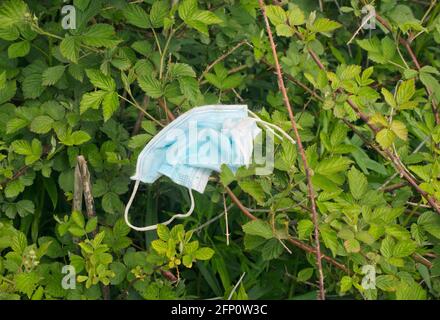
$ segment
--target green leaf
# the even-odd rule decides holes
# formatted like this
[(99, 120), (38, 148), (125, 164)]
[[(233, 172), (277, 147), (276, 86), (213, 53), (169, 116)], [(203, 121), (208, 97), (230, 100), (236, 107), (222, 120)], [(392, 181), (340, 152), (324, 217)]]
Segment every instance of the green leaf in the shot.
[(198, 260), (209, 260), (213, 256), (215, 252), (211, 248), (203, 247), (205, 248), (200, 248), (194, 253), (194, 257)]
[(168, 16), (169, 12), (169, 8), (168, 3), (169, 2), (161, 0), (163, 1), (155, 1), (152, 6), (150, 13), (150, 20), (153, 27), (156, 28), (163, 27), (164, 23), (164, 19)]
[(394, 95), (389, 91), (385, 88), (382, 88), (381, 91), (387, 104), (392, 107), (395, 108), (397, 107), (397, 104), (394, 98)]
[(229, 184), (235, 180), (235, 178), (234, 174), (231, 170), (226, 164), (222, 164), (221, 169), (220, 175), (220, 179), (221, 181), (224, 186), (228, 186)]
[(284, 249), (285, 248), (281, 245), (280, 240), (273, 238), (272, 238), (264, 244), (261, 250), (263, 260), (267, 261), (278, 258), (282, 253)]
[(307, 219), (304, 219), (299, 221), (297, 226), (298, 236), (299, 239), (304, 240), (309, 239), (314, 229), (314, 226), (312, 221)]
[(191, 20), (196, 21), (202, 23), (206, 25), (217, 24), (222, 23), (222, 19), (221, 19), (218, 17), (212, 12), (204, 10), (205, 11), (199, 11), (192, 15)]
[(191, 19), (192, 16), (198, 11), (197, 0), (184, 0), (179, 3), (178, 12), (181, 19), (185, 21)]
[(151, 27), (149, 15), (144, 11), (140, 5), (134, 4), (128, 4), (123, 10), (122, 12), (128, 23), (138, 27), (146, 29)]
[(321, 225), (320, 228), (322, 238), (326, 247), (332, 251), (333, 256), (336, 256), (337, 251), (339, 246), (338, 241), (337, 233), (333, 230), (327, 225)]
[(274, 23), (275, 27), (276, 25), (283, 24), (287, 21), (287, 17), (286, 13), (280, 6), (272, 5), (266, 5), (265, 8), (267, 16), (273, 25)]
[(242, 226), (243, 230), (246, 234), (258, 236), (267, 239), (273, 238), (274, 236), (271, 226), (265, 221), (258, 219), (254, 220), (247, 223)]
[(51, 67), (45, 70), (42, 75), (42, 84), (45, 86), (50, 86), (54, 85), (60, 80), (63, 75), (65, 70), (65, 66), (61, 65), (57, 66)]
[(96, 230), (96, 229), (98, 222), (98, 218), (96, 217), (92, 217), (94, 218), (90, 218), (87, 222), (85, 228), (86, 233), (90, 233)]
[(416, 250), (416, 246), (415, 242), (411, 241), (400, 241), (394, 246), (393, 251), (393, 256), (399, 258), (406, 257), (412, 254)]
[(426, 72), (420, 72), (420, 79), (423, 84), (431, 91), (438, 101), (440, 101), (440, 82), (430, 74), (429, 74)]
[(117, 92), (113, 91), (114, 92), (108, 92), (105, 96), (102, 103), (103, 111), (104, 121), (107, 121), (119, 107), (119, 100)]
[(139, 85), (144, 92), (149, 96), (153, 98), (158, 98), (162, 96), (163, 94), (163, 89), (161, 84), (159, 80), (158, 80), (151, 74), (146, 74), (139, 77), (138, 80)]
[(361, 249), (360, 244), (356, 239), (349, 239), (344, 242), (344, 247), (346, 248), (347, 252), (352, 253), (358, 253), (360, 250)]
[(341, 27), (341, 24), (335, 21), (330, 20), (326, 18), (318, 18), (309, 29), (313, 32), (319, 32), (325, 34), (335, 30)]
[(390, 129), (386, 129), (386, 128), (378, 132), (378, 133), (376, 136), (376, 140), (380, 145), (382, 148), (386, 149), (390, 147), (393, 143), (396, 137), (395, 133)]
[(343, 276), (340, 282), (340, 292), (343, 293), (347, 292), (348, 291), (352, 288), (353, 282), (352, 278), (349, 276)]
[(265, 194), (261, 184), (256, 181), (250, 180), (245, 180), (243, 181), (239, 181), (239, 185), (242, 190), (250, 195), (259, 203), (264, 203), (265, 198)]
[(194, 71), (190, 65), (182, 63), (174, 63), (170, 65), (169, 70), (171, 77), (175, 78), (186, 77), (196, 77), (196, 75)]
[(202, 93), (200, 93), (199, 85), (198, 81), (194, 78), (190, 77), (182, 77), (178, 79), (179, 83), (179, 86), (182, 93), (189, 101), (193, 102), (197, 101), (198, 96)]
[(25, 185), (20, 181), (22, 180), (14, 180), (10, 182), (9, 182), (6, 187), (5, 190), (5, 195), (7, 198), (11, 198), (15, 197), (25, 190)]
[(395, 244), (392, 238), (388, 236), (386, 238), (382, 240), (380, 250), (381, 254), (386, 258), (391, 258), (393, 255), (393, 249)]
[(72, 145), (80, 145), (90, 140), (91, 138), (89, 134), (87, 132), (79, 130), (80, 131), (73, 132), (71, 136)]
[(25, 119), (17, 118), (16, 118), (9, 120), (6, 126), (6, 133), (9, 134), (14, 133), (19, 130), (25, 127), (29, 124), (29, 121)]
[(54, 121), (51, 117), (44, 115), (40, 116), (39, 116), (32, 120), (30, 128), (31, 131), (39, 134), (43, 134), (49, 132), (52, 128)]
[(298, 281), (303, 282), (307, 281), (313, 276), (314, 270), (313, 268), (306, 268), (299, 271), (297, 277)]
[(90, 108), (94, 109), (98, 109), (104, 99), (107, 95), (107, 92), (102, 90), (98, 90), (98, 91), (91, 92), (89, 93), (85, 93), (82, 98), (80, 104), (80, 114), (84, 113), (86, 111)]
[(25, 56), (29, 53), (30, 49), (30, 42), (26, 40), (25, 40), (11, 44), (8, 48), (8, 57), (11, 59)]
[(341, 157), (332, 157), (323, 160), (319, 162), (315, 169), (316, 173), (318, 173), (324, 175), (331, 175), (340, 172), (345, 171), (349, 168), (348, 167), (352, 161), (347, 158)]
[(104, 47), (109, 48), (114, 47), (122, 41), (115, 39), (115, 31), (112, 25), (99, 23), (93, 25), (83, 34), (81, 38), (83, 43), (89, 46), (96, 47)]
[(151, 242), (152, 249), (153, 248), (158, 254), (163, 255), (165, 255), (166, 251), (167, 253), (168, 247), (167, 242), (160, 240), (155, 240)]
[(404, 123), (400, 121), (396, 120), (393, 120), (393, 121), (390, 128), (393, 133), (402, 140), (406, 141), (408, 138), (408, 131)]
[(66, 35), (66, 37), (61, 41), (60, 46), (60, 50), (62, 55), (69, 60), (75, 63), (77, 63), (79, 58), (80, 45), (80, 41), (77, 37), (73, 36)]
[(285, 24), (280, 24), (276, 26), (276, 29), (277, 35), (287, 37), (291, 37), (294, 33), (294, 29), (289, 26)]
[(303, 11), (296, 5), (292, 5), (288, 11), (287, 13), (288, 21), (291, 26), (295, 26), (304, 24), (305, 22), (305, 17)]
[(438, 239), (440, 239), (440, 216), (430, 211), (426, 211), (418, 218), (417, 223), (427, 232)]
[(33, 202), (29, 200), (21, 200), (17, 202), (16, 206), (18, 214), (22, 217), (24, 217), (35, 212), (35, 206)]
[(411, 100), (411, 99), (414, 95), (416, 91), (415, 86), (415, 79), (409, 79), (411, 80), (404, 81), (400, 84), (397, 90), (396, 99), (397, 104), (400, 105), (407, 102)]
[(168, 241), (170, 235), (170, 231), (169, 231), (168, 227), (162, 224), (158, 224), (157, 229), (157, 234), (159, 238), (160, 239), (164, 241)]
[(115, 91), (116, 87), (116, 84), (114, 80), (109, 76), (102, 73), (101, 71), (93, 69), (86, 69), (86, 73), (91, 82), (94, 86), (106, 91)]
[(28, 11), (28, 8), (25, 2), (21, 0), (11, 0), (7, 1), (3, 1), (0, 7), (0, 28), (7, 28), (16, 24), (20, 23), (24, 21), (25, 15)]
[(14, 276), (15, 284), (15, 286), (18, 291), (23, 293), (27, 295), (30, 298), (35, 289), (40, 278), (38, 274), (35, 272), (32, 272), (28, 273), (20, 273)]
[(85, 225), (85, 222), (84, 217), (81, 212), (75, 211), (73, 211), (71, 217), (72, 219), (76, 224), (78, 226), (82, 229), (84, 229)]
[(352, 194), (354, 198), (358, 200), (362, 198), (362, 197), (366, 192), (368, 187), (368, 183), (367, 179), (364, 174), (359, 171), (354, 167), (352, 167), (350, 171), (348, 173), (348, 180), (351, 194)]
[(32, 155), (32, 150), (31, 146), (29, 142), (25, 140), (16, 140), (12, 142), (11, 146), (15, 153), (22, 155)]
[(0, 72), (0, 90), (4, 89), (6, 86), (7, 76), (6, 71), (2, 71), (4, 72)]
[(427, 297), (426, 292), (417, 282), (408, 283), (405, 281), (401, 281), (396, 290), (396, 299), (399, 300), (426, 300)]

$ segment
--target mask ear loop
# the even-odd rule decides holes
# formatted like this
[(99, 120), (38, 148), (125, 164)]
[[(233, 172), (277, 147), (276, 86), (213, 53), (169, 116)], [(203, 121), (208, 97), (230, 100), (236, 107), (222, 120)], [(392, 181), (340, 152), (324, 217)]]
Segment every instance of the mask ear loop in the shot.
[(255, 121), (262, 124), (267, 130), (271, 132), (282, 140), (284, 139), (281, 137), (272, 130), (272, 128), (276, 129), (279, 132), (293, 144), (296, 144), (296, 141), (280, 127), (271, 123), (265, 121), (260, 118), (256, 114), (249, 110), (248, 109), (249, 114), (253, 117)]
[[(137, 191), (139, 186), (140, 180), (136, 180), (132, 193), (128, 202), (125, 209), (124, 216), (125, 221), (128, 226), (137, 231), (149, 231), (156, 230), (158, 226), (158, 224), (149, 226), (141, 227), (137, 227), (133, 225), (129, 222), (128, 216), (129, 210), (132, 204)], [(171, 223), (174, 219), (179, 218), (179, 219), (189, 217), (193, 212), (195, 207), (195, 203), (192, 191), (192, 189), (188, 188), (191, 202), (191, 204), (190, 208), (187, 213), (183, 214), (177, 214), (173, 215), (170, 219), (160, 224), (167, 225)]]

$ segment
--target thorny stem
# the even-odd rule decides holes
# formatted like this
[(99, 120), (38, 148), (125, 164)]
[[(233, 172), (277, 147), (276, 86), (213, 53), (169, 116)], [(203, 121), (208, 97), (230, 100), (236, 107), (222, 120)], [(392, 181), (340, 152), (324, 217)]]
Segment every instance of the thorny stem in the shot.
[[(420, 72), (421, 66), (416, 55), (412, 49), (410, 43), (407, 39), (400, 37), (399, 38), (399, 42), (403, 45), (410, 56), (418, 72), (419, 70)], [(435, 119), (437, 125), (440, 125), (440, 117), (438, 109), (438, 105), (433, 96), (433, 92), (428, 88), (426, 88), (428, 95), (432, 98), (431, 103), (432, 109)], [(392, 32), (392, 28), (388, 22), (382, 17), (378, 14), (376, 12), (376, 18), (385, 28), (391, 32)]]
[(311, 204), (311, 213), (314, 226), (314, 232), (316, 255), (316, 262), (318, 271), (319, 287), (318, 299), (325, 300), (324, 276), (323, 272), (321, 251), (319, 237), (318, 214), (316, 208), (314, 189), (311, 180), (311, 173), (306, 156), (298, 130), (297, 126), (284, 83), (282, 72), (278, 59), (276, 47), (272, 34), (272, 33), (265, 9), (265, 5), (263, 0), (259, 0), (259, 5), (262, 12), (274, 58), (279, 88), (283, 96), (284, 102), (288, 111), (291, 123), (297, 142), (298, 147), (302, 160), (307, 181), (308, 194)]
[[(242, 213), (252, 220), (258, 220), (243, 204), (235, 195), (229, 187), (225, 187), (225, 189), (228, 194), (233, 202), (235, 203)], [(297, 247), (302, 250), (315, 255), (317, 254), (315, 248), (299, 240), (292, 237), (289, 237), (287, 240), (293, 245)], [(322, 254), (321, 257), (325, 260), (339, 269), (343, 271), (348, 274), (350, 273), (348, 268), (343, 264), (328, 256)]]
[[(391, 161), (396, 170), (399, 172), (400, 176), (407, 180), (412, 187), (423, 197), (427, 200), (431, 207), (440, 215), (440, 206), (435, 198), (431, 197), (428, 193), (420, 188), (418, 183), (416, 179), (408, 172), (400, 160), (399, 156), (387, 149), (383, 150), (378, 146), (376, 150), (380, 150), (380, 154)], [(349, 98), (345, 101), (348, 103), (350, 107), (354, 110), (358, 117), (364, 121), (373, 132), (376, 136), (380, 130), (380, 129), (370, 122), (368, 115), (364, 114), (354, 102)], [(321, 61), (315, 52), (310, 48), (307, 49), (312, 58), (321, 70), (326, 71), (326, 69)], [(298, 32), (295, 33), (303, 41), (303, 36)], [(343, 92), (342, 87), (337, 90), (339, 92)], [(401, 42), (402, 40), (407, 41), (401, 38)], [(408, 45), (408, 48), (412, 51)]]
[(243, 40), (233, 47), (228, 51), (224, 54), (219, 57), (213, 62), (207, 66), (198, 79), (199, 84), (200, 83), (205, 75), (207, 73), (217, 64), (222, 61), (230, 55), (236, 50), (240, 47), (245, 44), (248, 44), (247, 40)]

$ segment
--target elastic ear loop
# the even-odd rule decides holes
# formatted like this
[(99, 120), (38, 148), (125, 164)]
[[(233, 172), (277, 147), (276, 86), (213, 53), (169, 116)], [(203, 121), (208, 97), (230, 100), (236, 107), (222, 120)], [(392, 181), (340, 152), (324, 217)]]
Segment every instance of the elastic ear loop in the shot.
[(272, 128), (276, 129), (278, 131), (289, 140), (292, 144), (296, 144), (295, 140), (289, 135), (281, 128), (278, 126), (271, 123), (265, 121), (260, 118), (256, 114), (249, 110), (248, 111), (252, 116), (255, 120), (257, 122), (262, 123), (264, 127), (282, 140), (283, 138), (281, 137), (272, 130)]
[[(124, 216), (125, 221), (128, 226), (135, 230), (140, 231), (149, 231), (157, 229), (158, 225), (159, 224), (149, 226), (141, 227), (137, 227), (133, 225), (129, 222), (128, 215), (129, 210), (131, 206), (139, 186), (140, 180), (136, 180), (132, 193), (128, 202), (125, 209)], [(192, 189), (188, 188), (191, 202), (191, 204), (190, 208), (188, 212), (184, 214), (177, 214), (173, 215), (170, 219), (160, 224), (167, 225), (171, 223), (174, 219), (179, 218), (179, 219), (189, 217), (192, 213), (194, 211), (195, 205), (194, 197), (193, 196)]]

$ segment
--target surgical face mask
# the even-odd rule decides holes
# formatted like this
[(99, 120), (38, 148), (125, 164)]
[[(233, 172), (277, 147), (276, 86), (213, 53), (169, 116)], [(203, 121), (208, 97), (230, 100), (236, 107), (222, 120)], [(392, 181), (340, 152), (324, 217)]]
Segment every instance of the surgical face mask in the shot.
[(226, 164), (234, 173), (240, 166), (248, 166), (251, 162), (254, 140), (261, 131), (256, 123), (260, 123), (270, 132), (281, 138), (274, 130), (279, 132), (293, 143), (293, 139), (279, 127), (261, 120), (244, 105), (211, 105), (194, 108), (180, 116), (159, 132), (144, 148), (138, 156), (135, 175), (130, 178), (136, 181), (132, 194), (127, 204), (124, 215), (126, 223), (132, 228), (139, 231), (147, 231), (156, 229), (157, 225), (142, 227), (133, 226), (128, 219), (128, 213), (140, 183), (152, 183), (162, 176), (167, 176), (174, 182), (188, 188), (191, 202), (190, 210), (184, 214), (177, 214), (161, 224), (167, 225), (177, 218), (184, 218), (192, 214), (195, 206), (192, 190), (203, 193), (212, 172), (220, 172), (222, 164)]

